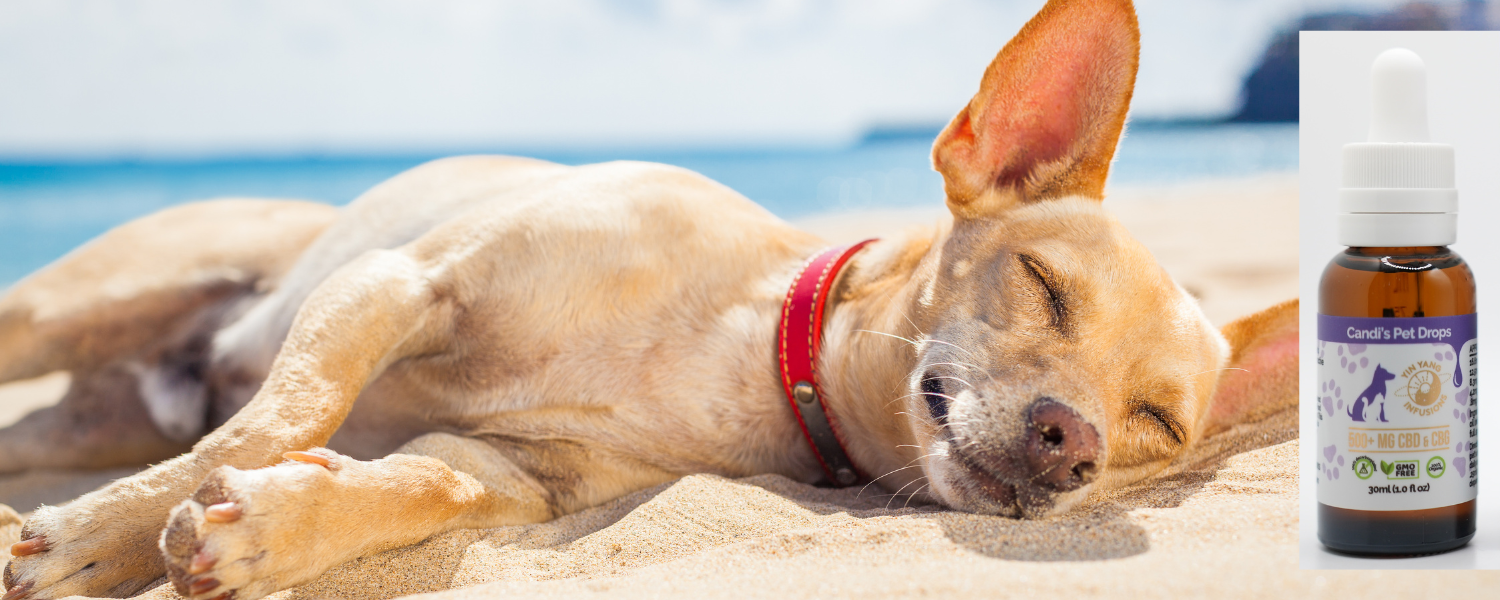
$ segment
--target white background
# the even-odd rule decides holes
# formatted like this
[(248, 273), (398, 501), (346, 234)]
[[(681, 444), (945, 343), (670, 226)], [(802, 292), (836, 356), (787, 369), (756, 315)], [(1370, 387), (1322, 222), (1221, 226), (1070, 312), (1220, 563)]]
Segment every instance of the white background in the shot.
[(1470, 546), (1450, 554), (1409, 559), (1362, 559), (1330, 554), (1316, 540), (1315, 446), (1315, 405), (1304, 401), (1301, 417), (1301, 518), (1300, 561), (1303, 568), (1334, 569), (1378, 568), (1387, 569), (1500, 568), (1500, 497), (1496, 448), (1500, 448), (1500, 411), (1495, 410), (1497, 370), (1485, 366), (1500, 363), (1500, 311), (1487, 312), (1500, 293), (1500, 179), (1500, 32), (1302, 32), (1300, 40), (1300, 248), (1301, 346), (1300, 399), (1316, 397), (1315, 341), (1318, 282), (1324, 266), (1342, 248), (1335, 243), (1337, 194), (1340, 180), (1340, 147), (1345, 143), (1365, 140), (1368, 132), (1370, 64), (1382, 50), (1399, 46), (1415, 51), (1427, 64), (1431, 141), (1455, 145), (1460, 211), (1457, 242), (1452, 248), (1467, 259), (1478, 281), (1480, 360), (1480, 479), (1478, 532)]

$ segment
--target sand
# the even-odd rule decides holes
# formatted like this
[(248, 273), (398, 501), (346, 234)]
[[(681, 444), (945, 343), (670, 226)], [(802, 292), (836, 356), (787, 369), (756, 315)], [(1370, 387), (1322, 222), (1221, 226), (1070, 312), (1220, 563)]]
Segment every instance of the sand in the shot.
[[(312, 583), (277, 594), (275, 598), (389, 598), (422, 593), (449, 600), (498, 597), (566, 598), (939, 596), (950, 597), (1191, 597), (1260, 598), (1317, 597), (1351, 593), (1431, 597), (1436, 590), (1477, 592), (1500, 584), (1500, 573), (1301, 572), (1297, 566), (1296, 417), (1291, 410), (1217, 437), (1174, 464), (1164, 478), (1094, 498), (1077, 512), (1044, 520), (1022, 521), (957, 513), (868, 490), (819, 489), (772, 475), (733, 480), (712, 476), (692, 476), (543, 524), (445, 533), (414, 546), (351, 561)], [(1108, 203), (1219, 324), (1296, 295), (1296, 179), (1288, 175), (1152, 189), (1119, 189)], [(127, 470), (107, 473), (30, 473), (0, 479), (0, 500), (24, 511), (71, 496)], [(807, 219), (801, 224), (836, 241), (853, 240), (939, 217), (941, 207), (924, 210), (872, 211)], [(0, 423), (56, 397), (65, 378), (0, 387)], [(146, 591), (144, 598), (177, 598), (168, 585)]]

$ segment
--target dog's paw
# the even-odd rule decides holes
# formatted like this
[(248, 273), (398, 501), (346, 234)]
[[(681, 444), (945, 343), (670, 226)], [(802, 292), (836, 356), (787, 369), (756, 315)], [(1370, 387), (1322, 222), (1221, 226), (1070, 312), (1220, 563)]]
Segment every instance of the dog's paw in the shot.
[[(60, 507), (41, 507), (20, 527), (19, 540), (9, 546), (11, 559), (3, 569), (4, 600), (39, 600), (69, 596), (125, 597), (133, 594), (159, 578), (162, 572), (161, 558), (151, 543), (161, 523), (129, 512), (130, 502), (112, 485)], [(117, 504), (109, 499), (126, 500)]]
[(7, 505), (0, 504), (0, 573), (8, 565), (12, 555), (8, 551), (13, 545), (21, 541), (21, 529), (24, 521), (19, 514)]
[(160, 549), (165, 558), (168, 578), (182, 596), (195, 599), (225, 598), (252, 600), (312, 580), (343, 560), (339, 540), (320, 537), (320, 532), (340, 515), (326, 509), (342, 469), (356, 461), (324, 449), (287, 453), (288, 462), (248, 471), (223, 466), (211, 472), (191, 498), (174, 508), (160, 539)]

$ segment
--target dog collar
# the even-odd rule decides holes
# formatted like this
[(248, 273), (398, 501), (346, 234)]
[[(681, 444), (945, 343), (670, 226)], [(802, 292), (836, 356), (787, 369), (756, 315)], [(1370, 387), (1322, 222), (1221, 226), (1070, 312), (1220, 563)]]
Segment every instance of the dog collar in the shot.
[(869, 239), (850, 246), (828, 248), (809, 259), (791, 285), (784, 302), (778, 337), (779, 360), (785, 393), (804, 434), (829, 480), (840, 486), (853, 485), (860, 477), (837, 435), (833, 420), (824, 403), (816, 368), (822, 334), (823, 316), (826, 300), (843, 266), (862, 248), (875, 240)]

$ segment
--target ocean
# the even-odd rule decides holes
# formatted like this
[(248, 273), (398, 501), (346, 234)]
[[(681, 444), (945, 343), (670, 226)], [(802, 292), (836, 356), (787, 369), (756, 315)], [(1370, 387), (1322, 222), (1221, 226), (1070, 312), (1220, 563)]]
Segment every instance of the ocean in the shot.
[[(441, 154), (405, 156), (332, 156), (191, 161), (0, 163), (0, 288), (4, 288), (113, 226), (169, 206), (197, 200), (229, 196), (307, 199), (343, 205), (380, 181)], [(509, 149), (492, 153), (526, 155), (567, 164), (582, 164), (623, 159), (662, 162), (695, 170), (734, 189), (788, 220), (822, 212), (942, 204), (941, 178), (929, 168), (931, 135), (871, 136), (861, 143), (842, 148), (638, 149), (544, 150)], [(1110, 185), (1150, 185), (1291, 171), (1298, 167), (1296, 124), (1133, 124), (1117, 153)]]

